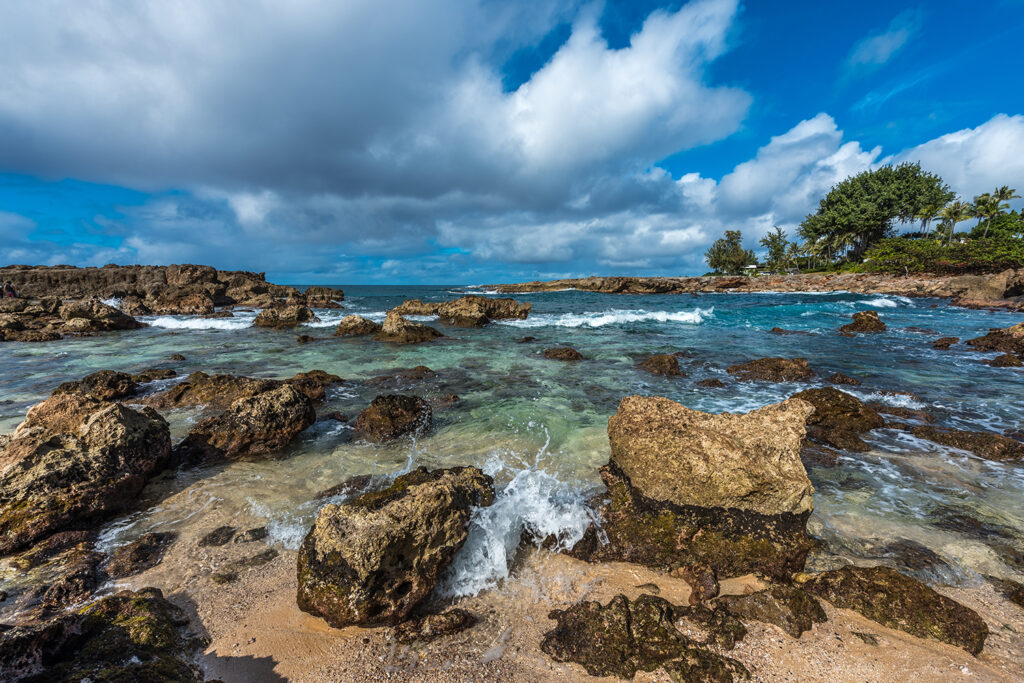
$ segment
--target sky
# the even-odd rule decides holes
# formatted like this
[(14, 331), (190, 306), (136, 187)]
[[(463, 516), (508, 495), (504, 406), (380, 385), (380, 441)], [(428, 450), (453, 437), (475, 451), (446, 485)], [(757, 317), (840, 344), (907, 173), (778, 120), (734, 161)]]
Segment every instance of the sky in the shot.
[(918, 160), (966, 199), (1004, 184), (1024, 190), (1024, 0), (824, 3), (816, 0), (571, 1), (427, 0), (139, 0), (8, 0), (0, 4), (0, 262), (73, 265), (198, 263), (265, 272), (272, 281), (301, 284), (477, 284), (600, 274), (683, 275), (704, 273), (704, 251), (727, 229), (741, 229), (749, 247), (776, 224), (791, 234), (833, 184), (868, 167)]

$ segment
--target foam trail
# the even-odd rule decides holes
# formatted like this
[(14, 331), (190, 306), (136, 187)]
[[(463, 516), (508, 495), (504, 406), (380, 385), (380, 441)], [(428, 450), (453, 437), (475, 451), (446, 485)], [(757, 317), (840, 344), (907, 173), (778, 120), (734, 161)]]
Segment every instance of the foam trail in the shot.
[(649, 322), (698, 324), (713, 315), (714, 308), (704, 309), (697, 308), (692, 311), (671, 312), (663, 311), (628, 310), (615, 310), (577, 314), (573, 313), (557, 315), (551, 314), (542, 314), (534, 315), (524, 320), (499, 320), (500, 324), (523, 328), (544, 327), (566, 327), (570, 328), (587, 327), (591, 328), (640, 322)]
[(209, 319), (192, 317), (188, 318), (173, 316), (162, 316), (156, 318), (143, 320), (153, 327), (169, 329), (182, 329), (205, 330), (217, 329), (224, 330), (234, 330), (247, 328), (252, 326), (253, 318), (249, 317), (243, 318), (236, 317), (230, 318), (213, 318)]

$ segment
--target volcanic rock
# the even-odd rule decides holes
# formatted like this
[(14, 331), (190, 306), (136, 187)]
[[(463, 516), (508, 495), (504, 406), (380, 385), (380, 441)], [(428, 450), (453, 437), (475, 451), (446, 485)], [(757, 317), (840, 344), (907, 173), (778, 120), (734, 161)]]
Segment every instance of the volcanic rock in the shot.
[(294, 327), (302, 323), (318, 320), (312, 310), (304, 305), (296, 304), (288, 305), (278, 308), (267, 308), (261, 311), (254, 320), (253, 325), (258, 327), (279, 328)]
[(769, 357), (731, 366), (726, 369), (729, 374), (734, 375), (741, 381), (796, 382), (812, 380), (814, 373), (809, 366), (806, 359), (800, 358), (791, 358)]
[(418, 397), (394, 394), (376, 396), (369, 406), (358, 415), (353, 425), (355, 431), (360, 437), (379, 443), (391, 441), (407, 434), (420, 434), (429, 429), (432, 421), (432, 411), (429, 403)]
[(383, 327), (380, 324), (358, 315), (349, 315), (341, 320), (334, 334), (336, 336), (359, 336), (379, 333)]
[(840, 385), (845, 385), (858, 386), (862, 384), (860, 380), (842, 373), (836, 372), (828, 378), (828, 381), (833, 384)]
[(852, 315), (853, 321), (839, 328), (841, 332), (850, 333), (869, 333), (884, 332), (887, 328), (886, 324), (880, 320), (877, 312), (872, 310), (868, 310), (855, 313)]
[(885, 425), (885, 420), (872, 408), (866, 405), (855, 397), (832, 387), (826, 387), (797, 392), (792, 398), (803, 400), (814, 406), (814, 411), (807, 421), (807, 435), (811, 440), (841, 449), (862, 452), (868, 451), (869, 447), (858, 435)]
[(394, 310), (388, 313), (379, 333), (373, 338), (378, 341), (412, 344), (425, 342), (445, 335), (434, 328), (407, 320)]
[(103, 370), (88, 375), (80, 380), (65, 382), (53, 391), (53, 395), (68, 394), (75, 394), (103, 401), (110, 401), (119, 400), (134, 395), (138, 389), (138, 381), (126, 373), (107, 370)]
[(985, 336), (965, 341), (966, 344), (982, 351), (995, 351), (1024, 356), (1024, 323), (1019, 323), (1006, 328), (993, 328)]
[(570, 347), (559, 347), (543, 350), (544, 358), (567, 361), (578, 361), (583, 359), (582, 353)]
[(911, 433), (915, 436), (943, 445), (971, 452), (977, 456), (985, 459), (1004, 462), (1017, 462), (1024, 459), (1024, 443), (996, 433), (966, 431), (923, 425), (914, 428)]
[(670, 354), (663, 355), (655, 355), (648, 358), (640, 364), (641, 368), (655, 375), (676, 376), (684, 376), (684, 373), (680, 370), (677, 356)]

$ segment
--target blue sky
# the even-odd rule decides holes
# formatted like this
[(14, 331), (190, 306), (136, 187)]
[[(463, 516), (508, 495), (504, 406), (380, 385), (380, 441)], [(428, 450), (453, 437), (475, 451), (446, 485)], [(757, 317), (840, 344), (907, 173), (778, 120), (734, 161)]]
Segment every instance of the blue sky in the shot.
[(920, 160), (968, 198), (999, 183), (1024, 188), (1023, 2), (835, 3), (805, 2), (554, 2), (535, 7), (493, 0), (323, 3), (135, 3), (113, 16), (102, 2), (13, 1), (0, 9), (0, 263), (200, 263), (264, 271), (279, 281), (344, 283), (487, 282), (592, 274), (689, 274), (703, 272), (702, 254), (726, 228), (741, 228), (750, 244), (775, 224), (792, 230), (832, 183), (860, 170), (889, 161)]

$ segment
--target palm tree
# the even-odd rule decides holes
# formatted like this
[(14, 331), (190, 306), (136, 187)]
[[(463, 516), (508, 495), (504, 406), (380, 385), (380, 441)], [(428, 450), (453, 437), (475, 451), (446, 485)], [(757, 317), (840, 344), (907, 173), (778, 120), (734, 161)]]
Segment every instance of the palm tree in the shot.
[(944, 226), (948, 226), (949, 232), (947, 241), (947, 245), (951, 244), (957, 223), (964, 221), (972, 216), (972, 208), (970, 204), (959, 200), (951, 203), (942, 209), (939, 213), (939, 217), (942, 218)]
[(930, 232), (931, 223), (942, 208), (940, 205), (927, 205), (922, 207), (915, 216), (917, 219), (921, 220), (922, 230), (922, 236), (927, 237)]
[[(986, 193), (976, 197), (973, 209), (973, 214), (979, 218), (978, 227), (984, 219), (985, 223), (985, 228), (982, 236), (986, 238), (990, 227), (995, 219), (1008, 209), (1009, 205), (1002, 202), (998, 196)], [(1008, 194), (1012, 195), (1013, 191), (1006, 187), (996, 190), (997, 193), (1005, 189)]]
[(994, 191), (992, 195), (994, 198), (1001, 202), (1008, 202), (1022, 197), (1017, 194), (1015, 189), (1010, 188), (1007, 186), (1002, 186)]

